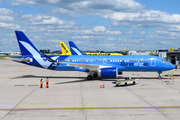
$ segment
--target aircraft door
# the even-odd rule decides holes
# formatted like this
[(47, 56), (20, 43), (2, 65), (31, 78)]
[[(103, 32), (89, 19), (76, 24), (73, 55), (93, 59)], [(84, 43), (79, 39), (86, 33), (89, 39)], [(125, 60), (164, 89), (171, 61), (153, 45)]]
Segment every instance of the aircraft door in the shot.
[(103, 59), (103, 64), (106, 64), (106, 58)]
[(156, 59), (155, 58), (151, 58), (150, 61), (150, 65), (152, 66), (156, 66)]

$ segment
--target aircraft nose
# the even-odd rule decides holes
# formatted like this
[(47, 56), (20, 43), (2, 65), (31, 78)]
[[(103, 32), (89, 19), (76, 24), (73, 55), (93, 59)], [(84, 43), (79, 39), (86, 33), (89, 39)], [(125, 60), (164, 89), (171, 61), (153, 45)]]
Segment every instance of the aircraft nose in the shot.
[(175, 69), (175, 65), (174, 65), (171, 63), (169, 63), (168, 66), (168, 70), (170, 70)]
[(173, 65), (172, 64), (171, 69), (175, 69), (176, 67), (177, 66)]

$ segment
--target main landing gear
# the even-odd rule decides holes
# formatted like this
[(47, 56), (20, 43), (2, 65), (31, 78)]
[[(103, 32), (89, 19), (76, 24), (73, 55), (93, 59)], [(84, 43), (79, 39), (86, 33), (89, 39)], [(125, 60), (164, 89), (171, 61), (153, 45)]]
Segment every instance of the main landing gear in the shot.
[(87, 80), (92, 80), (92, 75), (88, 75), (87, 78)]
[(98, 74), (96, 73), (92, 74), (90, 74), (87, 76), (87, 80), (92, 80), (93, 78), (97, 78), (98, 76)]

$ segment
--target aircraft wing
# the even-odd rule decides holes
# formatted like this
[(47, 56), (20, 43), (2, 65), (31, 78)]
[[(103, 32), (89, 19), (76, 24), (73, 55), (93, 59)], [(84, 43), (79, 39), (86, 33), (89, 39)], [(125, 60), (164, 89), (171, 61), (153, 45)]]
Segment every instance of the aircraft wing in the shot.
[(93, 64), (88, 64), (74, 63), (61, 62), (61, 63), (66, 64), (68, 65), (66, 66), (71, 66), (78, 67), (82, 69), (88, 69), (90, 71), (96, 71), (102, 68), (116, 67), (117, 68), (122, 70), (126, 70), (127, 69), (121, 66), (113, 65), (109, 65), (99, 64), (101, 65), (97, 64), (99, 65)]

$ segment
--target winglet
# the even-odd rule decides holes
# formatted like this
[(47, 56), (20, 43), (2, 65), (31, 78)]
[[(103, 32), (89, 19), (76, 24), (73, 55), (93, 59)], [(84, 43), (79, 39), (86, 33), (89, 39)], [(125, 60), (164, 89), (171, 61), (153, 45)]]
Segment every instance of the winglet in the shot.
[(71, 53), (69, 49), (68, 49), (64, 43), (65, 42), (60, 42), (61, 49), (62, 51), (62, 55), (71, 55)]
[(83, 53), (82, 53), (74, 43), (75, 42), (69, 41), (69, 44), (72, 56), (73, 55), (87, 55)]

